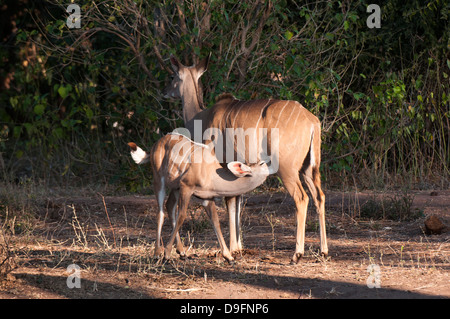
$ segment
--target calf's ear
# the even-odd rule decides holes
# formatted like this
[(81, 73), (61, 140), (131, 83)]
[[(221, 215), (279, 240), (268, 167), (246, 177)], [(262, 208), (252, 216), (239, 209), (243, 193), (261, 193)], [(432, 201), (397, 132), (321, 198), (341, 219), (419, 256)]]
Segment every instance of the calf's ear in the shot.
[(236, 162), (231, 162), (227, 164), (228, 169), (237, 177), (252, 176), (252, 171), (250, 167), (240, 162), (234, 161)]

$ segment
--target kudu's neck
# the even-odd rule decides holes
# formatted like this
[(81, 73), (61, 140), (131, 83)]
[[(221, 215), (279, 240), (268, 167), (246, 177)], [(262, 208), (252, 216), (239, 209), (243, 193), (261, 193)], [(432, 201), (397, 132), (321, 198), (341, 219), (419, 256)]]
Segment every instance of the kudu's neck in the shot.
[(183, 115), (183, 119), (185, 123), (185, 124), (192, 120), (196, 115), (202, 111), (198, 100), (196, 96), (185, 96), (185, 94), (182, 98)]
[[(190, 91), (186, 90), (182, 96), (183, 118), (184, 122), (184, 126), (188, 129), (191, 134), (191, 138), (194, 139), (194, 120), (198, 114), (204, 111), (201, 107), (201, 102), (195, 93), (193, 93)], [(202, 142), (201, 140), (195, 142)]]
[(192, 77), (192, 83), (186, 83), (189, 85), (186, 85), (183, 93), (181, 97), (182, 101), (183, 113), (183, 118), (186, 128), (188, 123), (192, 121), (195, 116), (203, 110), (203, 100), (202, 93), (200, 89), (199, 85)]
[(225, 169), (218, 165), (219, 167), (215, 172), (215, 174), (211, 174), (212, 183), (215, 190), (220, 196), (236, 196), (250, 191), (262, 184), (268, 175), (261, 172), (256, 172), (253, 176), (249, 176), (238, 178), (233, 175)]

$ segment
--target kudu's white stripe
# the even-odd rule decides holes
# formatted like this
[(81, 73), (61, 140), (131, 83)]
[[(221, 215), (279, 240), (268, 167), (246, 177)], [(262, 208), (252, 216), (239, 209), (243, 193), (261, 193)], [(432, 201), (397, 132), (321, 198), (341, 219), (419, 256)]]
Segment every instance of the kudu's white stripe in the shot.
[[(238, 118), (239, 114), (241, 111), (243, 106), (247, 104), (249, 102), (247, 101), (246, 101), (239, 107), (238, 111), (237, 111), (232, 124), (232, 127), (235, 128), (236, 120)], [(248, 111), (247, 114), (248, 116)]]
[(229, 117), (231, 112), (233, 111), (233, 108), (230, 107), (227, 114), (227, 112), (225, 112), (223, 117), (222, 120), (221, 125), (222, 123), (222, 127), (227, 127), (226, 123), (227, 123)]
[(256, 129), (258, 128), (260, 120), (261, 120), (262, 116), (263, 113), (267, 105), (270, 103), (271, 99), (268, 99), (267, 103), (261, 108), (260, 116), (259, 117), (256, 123), (255, 128)]
[[(195, 149), (195, 145), (191, 145), (190, 149), (186, 153), (176, 167), (178, 168), (178, 172), (180, 176), (181, 175), (186, 171), (186, 166), (191, 163), (191, 156), (193, 152), (193, 149)], [(183, 164), (183, 168), (181, 168), (181, 164)]]
[(298, 111), (297, 116), (294, 122), (293, 127), (296, 127), (296, 124), (298, 119), (300, 115), (300, 111), (299, 113)]
[[(184, 140), (182, 145), (178, 145), (179, 143), (178, 141), (177, 146), (178, 147), (171, 149), (169, 160), (170, 165), (167, 171), (169, 173), (171, 172), (173, 168), (176, 163), (181, 163), (181, 161), (177, 158), (181, 156), (180, 154), (180, 150), (183, 149), (184, 151), (184, 145), (188, 144), (186, 143), (191, 143), (187, 140)], [(175, 155), (174, 149), (177, 151)], [(185, 157), (187, 153), (182, 155)]]
[(209, 146), (203, 143), (197, 142), (196, 142), (187, 136), (179, 133), (177, 132), (172, 132), (167, 134), (170, 135), (180, 136), (187, 139), (189, 141), (194, 144), (203, 148), (208, 148)]
[(276, 128), (283, 112), (285, 108), (290, 101), (288, 100), (281, 110), (278, 115), (278, 117), (277, 121), (274, 126), (271, 126), (275, 128)]
[(291, 117), (294, 112), (296, 109), (296, 107), (294, 106), (292, 107), (291, 108), (291, 112), (287, 118), (289, 122), (291, 119)]

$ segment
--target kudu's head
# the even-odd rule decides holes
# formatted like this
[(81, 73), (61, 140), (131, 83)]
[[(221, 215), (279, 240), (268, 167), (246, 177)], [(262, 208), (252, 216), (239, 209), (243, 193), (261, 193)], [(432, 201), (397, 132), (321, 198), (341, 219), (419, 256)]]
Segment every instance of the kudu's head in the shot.
[(189, 100), (194, 98), (201, 99), (202, 92), (199, 83), (199, 79), (201, 76), (207, 69), (208, 64), (210, 55), (207, 56), (207, 57), (201, 60), (198, 64), (188, 67), (184, 66), (176, 57), (172, 56), (171, 55), (170, 60), (171, 66), (174, 71), (174, 76), (172, 82), (163, 90), (163, 94), (165, 98), (172, 98), (185, 100)]

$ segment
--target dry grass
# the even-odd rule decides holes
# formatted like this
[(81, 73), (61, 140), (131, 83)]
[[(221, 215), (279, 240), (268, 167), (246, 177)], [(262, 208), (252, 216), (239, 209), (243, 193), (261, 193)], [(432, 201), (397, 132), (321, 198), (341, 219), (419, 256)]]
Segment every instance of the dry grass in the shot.
[(8, 280), (9, 273), (17, 267), (13, 251), (11, 250), (10, 241), (11, 239), (6, 234), (2, 227), (0, 230), (0, 286), (4, 280)]
[[(422, 218), (414, 221), (372, 220), (361, 219), (353, 215), (356, 201), (361, 207), (370, 196), (327, 194), (327, 222), (330, 256), (324, 259), (319, 253), (319, 238), (315, 213), (311, 210), (307, 220), (306, 254), (298, 266), (290, 266), (289, 262), (294, 246), (294, 205), (286, 193), (256, 193), (246, 198), (243, 222), (245, 249), (234, 265), (227, 264), (220, 255), (214, 232), (205, 220), (203, 211), (195, 204), (190, 207), (190, 216), (181, 233), (190, 258), (180, 260), (175, 252), (171, 261), (164, 261), (153, 257), (156, 222), (156, 202), (153, 197), (129, 196), (104, 196), (97, 192), (90, 192), (91, 197), (80, 191), (81, 196), (63, 196), (36, 189), (35, 194), (17, 190), (12, 197), (3, 197), (1, 216), (2, 233), (13, 267), (8, 268), (7, 289), (0, 289), (0, 297), (59, 298), (133, 297), (138, 298), (228, 298), (252, 297), (256, 298), (348, 298), (360, 293), (375, 296), (364, 284), (368, 276), (367, 267), (374, 263), (381, 267), (383, 289), (376, 294), (408, 297), (408, 291), (414, 291), (413, 297), (425, 297), (429, 295), (448, 295), (448, 276), (450, 249), (448, 235), (425, 236), (420, 229)], [(65, 283), (68, 274), (66, 270), (69, 264), (77, 264), (81, 268), (82, 289), (68, 289)], [(224, 235), (228, 234), (227, 217), (222, 207), (219, 211)], [(164, 239), (168, 237), (170, 229), (166, 221), (163, 234)], [(424, 211), (429, 212), (425, 204)]]

